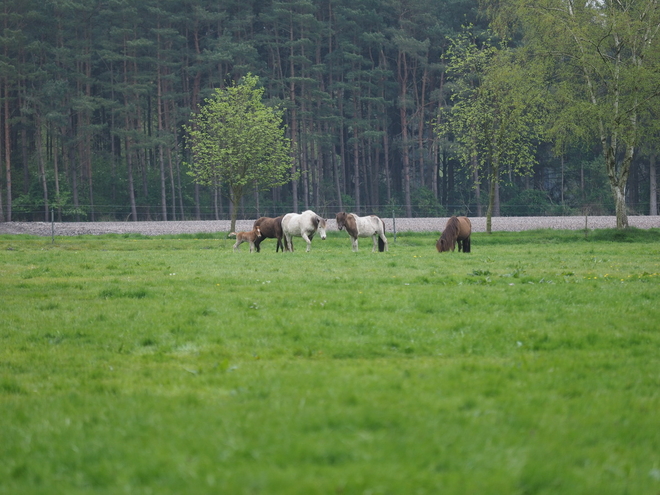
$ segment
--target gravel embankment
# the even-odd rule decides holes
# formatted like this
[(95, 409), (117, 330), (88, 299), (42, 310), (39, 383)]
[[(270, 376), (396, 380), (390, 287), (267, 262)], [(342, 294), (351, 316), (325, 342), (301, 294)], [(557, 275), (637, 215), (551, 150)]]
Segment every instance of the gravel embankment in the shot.
[[(228, 232), (230, 225), (228, 219), (218, 221), (182, 221), (160, 222), (63, 222), (54, 224), (55, 235), (62, 236), (137, 233), (145, 235), (190, 234), (209, 232)], [(577, 216), (568, 217), (498, 217), (492, 219), (492, 231), (520, 231), (547, 228), (563, 230), (580, 230), (585, 229), (585, 217)], [(441, 232), (448, 218), (395, 218), (397, 232), (413, 231), (418, 232)], [(41, 222), (0, 222), (0, 234), (28, 234), (42, 236), (51, 236), (51, 223)], [(646, 229), (651, 228), (660, 228), (660, 216), (629, 216), (629, 226)], [(591, 216), (586, 219), (587, 229), (616, 228), (616, 220), (614, 216)], [(486, 232), (486, 217), (474, 217), (470, 218), (474, 232)], [(238, 220), (236, 226), (237, 230), (251, 230), (253, 220)], [(383, 218), (388, 232), (393, 232), (393, 222), (392, 218)], [(336, 221), (329, 218), (327, 230), (336, 230)]]

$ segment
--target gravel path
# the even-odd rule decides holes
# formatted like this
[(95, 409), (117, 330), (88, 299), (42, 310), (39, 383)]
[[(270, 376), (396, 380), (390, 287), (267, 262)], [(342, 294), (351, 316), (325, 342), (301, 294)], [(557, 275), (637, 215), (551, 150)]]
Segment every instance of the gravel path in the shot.
[[(179, 234), (184, 233), (193, 234), (205, 232), (228, 232), (230, 225), (230, 220), (218, 221), (182, 221), (160, 222), (70, 222), (54, 223), (55, 235), (63, 236), (134, 233), (147, 235)], [(547, 228), (565, 230), (579, 230), (585, 228), (585, 217), (577, 216), (567, 217), (493, 217), (492, 222), (492, 231), (517, 231)], [(413, 231), (418, 232), (441, 232), (448, 218), (440, 218), (399, 218), (395, 219), (397, 232)], [(51, 223), (41, 222), (0, 222), (0, 234), (27, 234), (43, 236), (51, 236)], [(660, 216), (629, 216), (629, 225), (639, 228), (660, 228)], [(586, 220), (589, 229), (616, 228), (616, 220), (614, 216), (590, 216)], [(486, 232), (486, 217), (476, 217), (471, 219), (473, 232)], [(253, 220), (238, 220), (236, 226), (238, 230), (251, 230)], [(383, 218), (388, 232), (393, 232), (393, 218)], [(336, 223), (334, 219), (328, 219), (328, 230), (336, 230)]]

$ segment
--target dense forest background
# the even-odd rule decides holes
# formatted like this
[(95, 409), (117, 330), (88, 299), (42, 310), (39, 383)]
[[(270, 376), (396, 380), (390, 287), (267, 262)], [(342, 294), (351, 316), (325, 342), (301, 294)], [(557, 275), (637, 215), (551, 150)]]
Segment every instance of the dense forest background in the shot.
[[(138, 0), (2, 0), (0, 7), (0, 221), (50, 220), (51, 210), (57, 220), (168, 220), (229, 218), (231, 205), (222, 183), (210, 188), (196, 185), (189, 173), (183, 126), (215, 88), (223, 88), (250, 72), (260, 77), (269, 102), (283, 107), (299, 180), (270, 191), (254, 191), (239, 204), (239, 219), (311, 209), (328, 216), (340, 210), (402, 216), (483, 215), (487, 188), (461, 160), (449, 138), (439, 138), (434, 125), (451, 104), (452, 82), (447, 76), (447, 55), (451, 42), (469, 26), (476, 37), (488, 27), (475, 0)], [(539, 143), (530, 175), (509, 174), (500, 186), (495, 215), (612, 214), (615, 209), (598, 144), (568, 147), (557, 157), (550, 143)], [(636, 156), (629, 179), (627, 202), (630, 214), (657, 214), (654, 147), (647, 144)]]

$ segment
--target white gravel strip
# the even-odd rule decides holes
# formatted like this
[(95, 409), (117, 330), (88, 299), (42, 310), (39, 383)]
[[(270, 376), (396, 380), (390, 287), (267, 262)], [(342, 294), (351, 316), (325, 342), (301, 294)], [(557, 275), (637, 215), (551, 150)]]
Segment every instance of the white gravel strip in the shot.
[[(215, 232), (229, 232), (230, 220), (218, 221), (181, 221), (157, 222), (54, 222), (54, 235), (63, 236), (138, 233), (145, 235), (188, 234)], [(588, 229), (616, 228), (616, 218), (612, 216), (590, 216), (586, 218), (582, 216), (565, 216), (563, 217), (492, 217), (492, 231), (520, 231), (538, 229), (581, 230), (585, 228), (585, 222)], [(442, 232), (448, 217), (428, 218), (384, 218), (387, 232), (392, 233), (396, 223), (396, 232)], [(51, 236), (51, 223), (43, 222), (0, 222), (0, 234), (28, 234), (42, 236)], [(629, 226), (645, 229), (652, 228), (660, 228), (660, 216), (629, 216)], [(486, 217), (471, 217), (473, 232), (486, 232)], [(253, 220), (238, 220), (236, 226), (237, 230), (252, 230)], [(336, 223), (334, 219), (328, 219), (327, 230), (336, 230)]]

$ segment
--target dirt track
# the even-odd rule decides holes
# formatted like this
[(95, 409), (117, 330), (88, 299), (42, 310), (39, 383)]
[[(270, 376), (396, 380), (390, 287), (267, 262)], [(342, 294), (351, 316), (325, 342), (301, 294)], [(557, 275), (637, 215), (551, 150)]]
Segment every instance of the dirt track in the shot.
[[(54, 227), (55, 235), (63, 236), (136, 233), (147, 235), (179, 234), (184, 233), (192, 234), (211, 232), (229, 232), (230, 223), (228, 220), (214, 221), (133, 222), (55, 222)], [(497, 217), (492, 219), (492, 231), (518, 231), (547, 228), (563, 230), (580, 230), (586, 228), (593, 229), (616, 228), (616, 220), (614, 216), (593, 216), (586, 218), (582, 216), (572, 216), (568, 217)], [(396, 218), (383, 218), (388, 232), (393, 232), (395, 223), (397, 232), (413, 231), (420, 232), (441, 232), (448, 218)], [(28, 234), (42, 236), (51, 236), (52, 224), (44, 222), (0, 222), (0, 234)], [(645, 229), (652, 228), (660, 228), (660, 216), (629, 216), (629, 226)], [(471, 217), (473, 232), (486, 232), (486, 217)], [(236, 226), (237, 230), (251, 230), (253, 220), (239, 220)], [(336, 230), (336, 222), (331, 218), (328, 222), (328, 230)]]

